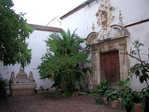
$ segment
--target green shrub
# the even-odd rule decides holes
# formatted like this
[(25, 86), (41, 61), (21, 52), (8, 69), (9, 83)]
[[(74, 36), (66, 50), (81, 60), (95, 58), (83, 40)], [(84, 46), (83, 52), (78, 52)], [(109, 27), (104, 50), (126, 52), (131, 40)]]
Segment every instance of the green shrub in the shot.
[(105, 96), (107, 97), (108, 101), (118, 100), (116, 99), (120, 98), (120, 90), (116, 89), (110, 89), (106, 91)]
[(55, 33), (50, 35), (50, 38), (46, 41), (48, 49), (46, 54), (42, 57), (42, 62), (38, 67), (41, 79), (50, 78), (54, 79), (54, 83), (52, 87), (55, 87), (56, 89), (57, 90), (64, 94), (71, 94), (76, 88), (76, 86), (75, 85), (82, 79), (80, 78), (85, 79), (85, 74), (89, 69), (84, 67), (83, 64), (88, 62), (87, 58), (88, 56), (88, 49), (86, 48), (82, 48), (80, 44), (84, 42), (84, 40), (77, 36), (75, 33), (71, 34), (69, 30), (66, 32), (61, 32), (60, 35)]
[(94, 96), (99, 97), (103, 97), (105, 94), (108, 89), (109, 91), (110, 85), (110, 84), (108, 80), (102, 80), (100, 84), (99, 85), (95, 85), (93, 89), (93, 92)]
[(7, 87), (6, 89), (7, 85), (6, 80), (4, 80), (0, 75), (0, 100), (8, 98), (7, 97)]

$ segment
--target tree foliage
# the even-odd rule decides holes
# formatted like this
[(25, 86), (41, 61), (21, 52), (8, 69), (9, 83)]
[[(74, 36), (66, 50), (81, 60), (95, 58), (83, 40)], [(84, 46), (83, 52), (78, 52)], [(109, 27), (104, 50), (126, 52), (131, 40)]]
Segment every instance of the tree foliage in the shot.
[(7, 85), (6, 80), (5, 80), (1, 77), (1, 73), (0, 76), (0, 102), (1, 104), (1, 100), (6, 98), (7, 96), (7, 90), (6, 92), (7, 88), (6, 90)]
[(51, 34), (49, 39), (46, 41), (48, 49), (46, 54), (42, 57), (42, 62), (38, 67), (41, 78), (53, 78), (55, 83), (54, 82), (53, 87), (57, 87), (56, 88), (61, 90), (61, 91), (70, 93), (75, 90), (75, 85), (79, 80), (82, 77), (84, 77), (84, 75), (87, 69), (85, 69), (82, 65), (82, 63), (84, 63), (88, 62), (87, 59), (88, 48), (82, 48), (80, 44), (84, 42), (84, 40), (78, 37), (75, 33), (71, 34), (69, 30), (66, 32), (64, 31), (59, 34)]
[(149, 81), (149, 63), (147, 63), (141, 59), (140, 47), (145, 46), (143, 44), (138, 41), (140, 40), (137, 40), (133, 43), (132, 43), (134, 46), (135, 50), (132, 50), (130, 55), (128, 55), (138, 60), (140, 62), (138, 63), (137, 63), (130, 68), (129, 70), (129, 74), (132, 75), (134, 74), (137, 78), (138, 77), (141, 83), (146, 82), (146, 83), (149, 89), (148, 79)]
[(30, 63), (31, 55), (31, 51), (32, 50), (28, 49), (28, 45), (25, 40), (32, 31), (32, 28), (27, 25), (22, 13), (18, 14), (17, 14), (10, 8), (14, 5), (13, 4), (11, 0), (0, 0), (0, 61), (2, 61), (4, 65), (8, 65), (12, 64), (21, 63), (23, 67), (24, 66), (29, 63)]

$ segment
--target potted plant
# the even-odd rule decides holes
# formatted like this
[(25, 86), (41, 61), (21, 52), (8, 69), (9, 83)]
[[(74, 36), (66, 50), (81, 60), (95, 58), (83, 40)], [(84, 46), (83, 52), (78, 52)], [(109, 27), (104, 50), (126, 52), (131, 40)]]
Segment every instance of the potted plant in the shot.
[(139, 62), (137, 63), (130, 68), (129, 71), (130, 76), (131, 76), (135, 75), (138, 79), (139, 78), (140, 83), (146, 83), (147, 87), (144, 93), (145, 108), (144, 111), (147, 112), (149, 111), (149, 102), (148, 104), (149, 98), (149, 94), (148, 96), (149, 92), (149, 82), (148, 84), (149, 76), (149, 63), (146, 62), (142, 60), (140, 50), (141, 52), (140, 47), (144, 46), (142, 42), (141, 44), (139, 40), (137, 40), (133, 43), (131, 44), (133, 44), (135, 49), (133, 50), (131, 50), (130, 54), (128, 54), (129, 56), (137, 60)]
[(105, 95), (107, 98), (111, 103), (111, 107), (114, 108), (118, 107), (119, 101), (119, 95), (120, 91), (117, 89), (111, 89), (107, 91)]
[(143, 112), (144, 108), (143, 107), (144, 100), (144, 96), (142, 92), (134, 91), (133, 94), (134, 110), (136, 112)]
[(120, 91), (122, 92), (121, 93), (122, 102), (121, 102), (123, 106), (127, 112), (132, 112), (133, 110), (134, 103), (133, 102), (133, 92), (131, 88), (127, 87), (124, 88), (123, 87)]
[(145, 87), (142, 91), (144, 96), (144, 112), (149, 112), (149, 87), (148, 87), (146, 89)]
[[(104, 99), (105, 100), (107, 98), (104, 98), (106, 92), (110, 87), (109, 81), (107, 80), (103, 80), (102, 79), (101, 84), (97, 85), (95, 85), (93, 91), (95, 98), (95, 99), (97, 103), (100, 102), (106, 102), (102, 100)], [(100, 101), (99, 102), (99, 100), (100, 100)]]

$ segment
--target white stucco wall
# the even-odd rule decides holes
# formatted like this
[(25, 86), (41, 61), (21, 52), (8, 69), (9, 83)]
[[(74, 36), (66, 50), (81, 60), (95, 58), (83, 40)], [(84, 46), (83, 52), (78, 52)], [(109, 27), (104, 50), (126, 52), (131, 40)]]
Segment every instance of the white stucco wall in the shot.
[[(52, 32), (41, 31), (37, 30), (33, 30), (35, 31), (29, 36), (29, 39), (27, 39), (28, 44), (29, 43), (28, 47), (32, 50), (32, 56), (31, 63), (27, 66), (25, 67), (25, 71), (28, 75), (30, 71), (32, 71), (34, 79), (35, 79), (37, 86), (38, 89), (41, 85), (42, 86), (45, 88), (50, 88), (53, 82), (54, 81), (47, 80), (49, 79), (43, 80), (41, 80), (38, 72), (37, 67), (41, 62), (41, 57), (45, 54), (46, 50), (46, 45), (45, 40), (47, 40), (47, 39), (51, 33)], [(4, 67), (1, 62), (0, 65), (0, 75), (1, 73), (4, 79), (8, 79), (9, 81), (11, 74), (11, 72), (13, 71), (15, 72), (15, 76), (19, 71), (20, 69), (20, 65), (16, 64), (18, 65), (10, 66), (6, 66)]]
[[(95, 30), (97, 33), (100, 29), (100, 26), (97, 25), (97, 22), (96, 13), (100, 4), (101, 0), (98, 0), (98, 2), (94, 1), (94, 2), (70, 15), (62, 20), (63, 29), (69, 29), (72, 31), (74, 31), (77, 27), (77, 29), (76, 33), (83, 38), (86, 38), (88, 35), (89, 34), (94, 31), (92, 28), (93, 22), (95, 26)], [(149, 19), (149, 0), (110, 0), (111, 4), (115, 9), (112, 14), (115, 17), (111, 25), (113, 24), (117, 24), (120, 22), (119, 19), (119, 13), (121, 10), (123, 25), (125, 26), (130, 24), (135, 23), (140, 21)], [(143, 23), (142, 23), (128, 27), (127, 28), (130, 34), (130, 38), (127, 40), (129, 40), (127, 44), (127, 51), (129, 52), (132, 47), (132, 42), (139, 39), (140, 41), (140, 42), (144, 43), (144, 47), (141, 48), (141, 53), (142, 59), (146, 61), (147, 62), (149, 62), (149, 22), (145, 22)], [(131, 87), (136, 90), (140, 90), (142, 88), (146, 86), (146, 84), (140, 84), (138, 78), (137, 80), (134, 76), (133, 79), (131, 83)], [(136, 60), (129, 57), (130, 63), (130, 67), (134, 65), (134, 64), (138, 62)]]
[[(96, 1), (95, 1), (81, 9), (70, 15), (62, 20), (62, 26), (64, 30), (71, 29), (69, 30), (73, 31), (76, 29), (77, 29), (76, 33), (83, 38), (86, 38), (89, 33), (92, 32), (93, 32), (92, 27), (94, 22), (95, 27), (95, 31), (99, 32), (100, 26), (97, 25), (97, 20), (96, 13), (98, 9), (99, 5), (101, 1), (102, 0), (98, 0)], [(149, 0), (114, 0), (110, 0), (111, 4), (115, 9), (113, 12), (113, 14), (115, 17), (112, 23), (113, 24), (118, 24), (119, 22), (118, 17), (119, 19), (119, 12), (120, 10), (123, 18), (123, 24), (124, 26), (130, 24), (146, 19), (149, 19)]]
[[(130, 42), (133, 42), (137, 40), (138, 40), (145, 45), (141, 47), (140, 50), (141, 50), (140, 52), (142, 60), (149, 63), (149, 22), (145, 22), (145, 23), (140, 24), (130, 27), (126, 28), (129, 30), (130, 34), (130, 40), (127, 45), (128, 45), (127, 51), (128, 51), (129, 53), (130, 49), (134, 49), (132, 43)], [(141, 84), (139, 81), (139, 79), (134, 76), (132, 81), (131, 82), (131, 87), (135, 90), (140, 90), (145, 87), (146, 87), (146, 83)], [(137, 63), (140, 63), (137, 60), (131, 57), (129, 57), (130, 63), (130, 67)], [(149, 84), (149, 81), (148, 82)]]
[(69, 30), (73, 32), (76, 28), (77, 29), (76, 32), (80, 37), (85, 38), (86, 38), (89, 33), (93, 31), (92, 28), (92, 26), (93, 22), (94, 22), (96, 29), (97, 32), (99, 28), (96, 27), (98, 27), (96, 23), (96, 19), (95, 12), (96, 14), (98, 7), (98, 3), (96, 2), (91, 3), (89, 6), (87, 6), (74, 13), (66, 18), (62, 20), (62, 26), (64, 30), (71, 29)]
[[(112, 5), (115, 9), (115, 13), (118, 14), (119, 14), (119, 11), (121, 11), (123, 18), (123, 20), (124, 26), (130, 24), (143, 20), (149, 18), (149, 11), (148, 13), (149, 7), (149, 0), (110, 0)], [(116, 20), (119, 21), (116, 19), (118, 19), (117, 15), (115, 19)], [(118, 23), (116, 21), (114, 22)]]
[[(98, 32), (100, 30), (100, 26), (97, 25), (97, 22), (96, 13), (98, 9), (100, 2), (100, 0), (98, 0), (93, 2), (87, 6), (72, 14), (66, 18), (62, 20), (62, 26), (64, 30), (70, 29), (71, 33), (72, 32), (76, 29), (77, 29), (76, 33), (82, 38), (86, 38), (90, 33), (94, 31)], [(119, 12), (120, 10), (123, 18), (123, 20), (124, 26), (130, 24), (137, 22), (142, 20), (149, 19), (149, 0), (110, 0), (112, 5), (115, 9), (113, 13), (115, 17), (113, 22), (111, 23), (114, 24), (118, 24), (119, 22), (118, 15), (119, 17)], [(42, 56), (46, 51), (46, 43), (44, 42), (48, 37), (51, 33), (52, 32), (41, 31), (35, 30), (30, 36), (30, 37), (27, 41), (29, 44), (29, 48), (32, 49), (32, 59), (30, 64), (25, 68), (25, 71), (28, 75), (31, 70), (33, 73), (33, 75), (37, 84), (37, 88), (41, 87), (39, 86), (43, 86), (46, 88), (50, 88), (53, 82), (47, 79), (43, 81), (44, 80), (40, 80), (40, 77), (38, 72), (37, 67), (41, 62), (41, 58)], [(146, 62), (149, 62), (149, 22), (145, 22), (137, 25), (131, 26), (127, 28), (130, 33), (130, 38), (128, 42), (128, 47), (127, 49), (129, 53), (129, 51), (132, 46), (131, 42), (133, 42), (139, 38), (140, 42), (144, 43), (145, 47), (142, 48), (141, 54), (143, 58)], [(0, 64), (0, 74), (2, 74), (5, 80), (6, 79), (10, 79), (11, 72), (14, 71), (16, 75), (19, 71), (20, 67), (20, 65), (11, 66), (5, 67), (4, 68), (1, 62)], [(140, 84), (138, 80), (133, 80), (131, 84), (131, 86), (135, 89), (139, 89), (146, 86), (146, 84)], [(130, 61), (130, 66), (134, 65), (137, 61), (129, 57)], [(95, 30), (92, 29), (93, 23), (95, 26)]]

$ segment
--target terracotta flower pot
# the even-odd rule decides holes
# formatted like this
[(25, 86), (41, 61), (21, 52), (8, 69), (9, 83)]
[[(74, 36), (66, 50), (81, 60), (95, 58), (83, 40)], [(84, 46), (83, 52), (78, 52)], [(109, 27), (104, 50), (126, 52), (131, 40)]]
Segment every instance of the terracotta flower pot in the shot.
[(144, 112), (144, 109), (142, 104), (138, 103), (134, 103), (134, 111), (137, 112)]
[(119, 100), (113, 100), (111, 103), (111, 107), (114, 108), (118, 107), (119, 103)]
[(103, 97), (103, 102), (104, 104), (108, 104), (108, 102), (107, 97)]

